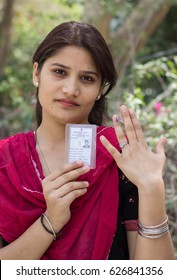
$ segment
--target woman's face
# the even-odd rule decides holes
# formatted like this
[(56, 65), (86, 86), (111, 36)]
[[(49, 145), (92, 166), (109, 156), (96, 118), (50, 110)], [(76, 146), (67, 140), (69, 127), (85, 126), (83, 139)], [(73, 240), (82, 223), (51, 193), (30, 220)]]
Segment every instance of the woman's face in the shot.
[(45, 61), (40, 72), (38, 70), (38, 63), (34, 63), (33, 80), (39, 82), (39, 100), (42, 107), (42, 111), (43, 121), (51, 119), (63, 124), (70, 123), (88, 123), (88, 116), (94, 104), (97, 97), (100, 93), (101, 87), (101, 77), (96, 68), (96, 66), (90, 54), (86, 49), (75, 46), (68, 46), (61, 49), (54, 55)]

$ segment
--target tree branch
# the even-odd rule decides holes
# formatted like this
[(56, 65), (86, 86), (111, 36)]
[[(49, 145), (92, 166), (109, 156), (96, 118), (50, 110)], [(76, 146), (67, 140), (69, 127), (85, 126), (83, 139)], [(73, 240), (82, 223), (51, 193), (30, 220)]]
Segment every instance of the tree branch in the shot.
[(120, 28), (111, 36), (113, 51), (115, 59), (116, 67), (118, 71), (119, 77), (119, 81), (121, 81), (125, 71), (126, 67), (135, 59), (135, 55), (137, 51), (143, 47), (149, 38), (154, 32), (167, 14), (171, 7), (172, 1), (168, 0), (143, 0), (139, 2), (135, 11), (126, 21), (124, 25)]
[(1, 60), (0, 67), (0, 76), (2, 75), (5, 67), (9, 51), (10, 46), (11, 32), (12, 23), (13, 11), (14, 0), (5, 0), (4, 2), (4, 6), (3, 10), (4, 10), (2, 21), (0, 24), (0, 62)]

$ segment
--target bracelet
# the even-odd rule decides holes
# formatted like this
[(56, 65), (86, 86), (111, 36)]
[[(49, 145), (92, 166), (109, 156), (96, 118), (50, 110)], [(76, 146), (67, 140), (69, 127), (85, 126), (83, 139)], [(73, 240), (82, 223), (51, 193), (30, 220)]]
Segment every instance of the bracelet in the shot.
[(168, 217), (166, 214), (166, 218), (165, 221), (158, 225), (153, 226), (143, 225), (139, 220), (139, 226), (147, 229), (153, 229), (158, 228), (165, 225), (166, 224), (168, 224)]
[(168, 217), (166, 214), (166, 218), (165, 221), (160, 224), (153, 226), (143, 225), (139, 220), (138, 224), (139, 228), (138, 233), (143, 237), (154, 239), (155, 238), (159, 238), (167, 234), (169, 231)]
[[(54, 239), (55, 241), (60, 234), (60, 232), (56, 233), (54, 230), (52, 225), (46, 215), (43, 213), (41, 216), (41, 223), (43, 227), (46, 231), (54, 236)], [(48, 229), (44, 223), (44, 217), (47, 222), (51, 230)]]

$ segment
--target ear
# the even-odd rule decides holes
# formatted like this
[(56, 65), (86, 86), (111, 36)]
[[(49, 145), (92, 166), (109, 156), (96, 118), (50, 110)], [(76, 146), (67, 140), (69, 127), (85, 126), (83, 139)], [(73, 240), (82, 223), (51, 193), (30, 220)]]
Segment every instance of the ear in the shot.
[(33, 83), (36, 87), (39, 82), (39, 78), (40, 74), (39, 76), (38, 64), (36, 61), (33, 65)]
[(96, 99), (96, 101), (100, 99), (102, 95), (102, 93), (99, 93)]
[(96, 101), (100, 99), (103, 94), (103, 86), (101, 86), (98, 94), (96, 98)]

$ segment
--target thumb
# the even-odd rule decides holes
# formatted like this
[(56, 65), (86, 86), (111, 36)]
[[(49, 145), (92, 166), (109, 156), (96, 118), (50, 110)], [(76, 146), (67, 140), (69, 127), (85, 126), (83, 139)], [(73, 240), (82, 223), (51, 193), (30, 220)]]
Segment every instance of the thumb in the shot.
[(163, 139), (160, 139), (156, 146), (156, 153), (158, 154), (162, 154), (160, 155), (165, 156), (165, 154), (164, 147), (167, 142), (167, 139), (165, 138), (161, 138)]

